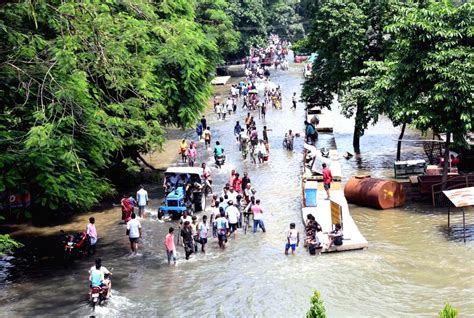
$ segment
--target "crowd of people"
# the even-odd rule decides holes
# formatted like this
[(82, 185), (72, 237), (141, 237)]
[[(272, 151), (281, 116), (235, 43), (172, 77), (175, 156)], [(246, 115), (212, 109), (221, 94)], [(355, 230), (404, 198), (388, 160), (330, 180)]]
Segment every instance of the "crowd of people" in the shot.
[[(255, 233), (260, 229), (265, 234), (264, 209), (247, 172), (241, 174), (233, 169), (228, 180), (220, 191), (214, 189), (210, 206), (206, 214), (194, 215), (192, 208), (184, 211), (177, 226), (170, 226), (163, 240), (168, 264), (177, 264), (177, 246), (183, 246), (186, 261), (196, 252), (206, 253), (206, 246), (212, 241), (216, 242), (218, 247), (224, 250), (230, 238), (237, 240), (238, 233), (250, 229)], [(269, 82), (270, 70), (267, 59), (271, 58), (275, 69), (279, 66), (286, 70), (288, 66), (286, 58), (288, 43), (281, 42), (276, 36), (272, 36), (267, 48), (252, 48), (250, 61), (245, 71), (246, 76), (238, 83), (231, 86), (228, 96), (223, 100), (214, 95), (213, 105), (217, 120), (225, 120), (236, 114), (239, 106), (248, 112), (242, 122), (237, 120), (233, 130), (235, 140), (238, 145), (243, 161), (248, 159), (255, 164), (262, 164), (269, 160), (270, 149), (269, 134), (272, 130), (262, 123), (262, 127), (258, 128), (253, 114), (256, 110), (259, 119), (264, 120), (269, 107), (276, 110), (282, 109), (282, 88)], [(135, 195), (130, 194), (124, 195), (121, 201), (123, 219), (126, 225), (126, 234), (129, 238), (132, 255), (137, 255), (139, 241), (142, 236), (142, 227), (140, 221), (148, 204), (148, 193), (142, 185)], [(204, 115), (196, 125), (197, 141), (182, 139), (179, 144), (179, 153), (182, 163), (192, 167), (196, 165), (198, 154), (198, 143), (203, 141), (207, 152), (213, 143), (211, 129)], [(306, 224), (304, 244), (310, 248), (319, 247), (321, 243), (317, 235), (322, 230), (315, 220)], [(285, 245), (285, 254), (294, 253), (300, 242), (300, 234), (296, 229), (295, 223), (291, 223), (286, 236)], [(105, 283), (104, 276), (107, 271), (99, 261), (91, 271), (91, 281)], [(97, 241), (97, 232), (92, 218), (87, 229), (94, 252)], [(292, 150), (295, 134), (290, 129), (285, 136), (286, 149)], [(205, 181), (211, 190), (211, 169), (202, 163)], [(260, 100), (256, 83), (257, 77), (263, 81), (263, 96)], [(298, 100), (296, 92), (292, 94), (292, 109), (296, 109)], [(177, 178), (174, 187), (182, 187), (186, 192), (186, 184)], [(334, 234), (334, 239), (330, 239), (329, 244), (338, 244), (338, 235)], [(214, 149), (223, 153), (221, 145), (217, 141)], [(307, 135), (313, 138), (313, 134), (309, 134), (306, 128)]]
[[(224, 249), (230, 237), (237, 238), (237, 232), (241, 229), (245, 230), (245, 234), (250, 225), (250, 216), (253, 220), (253, 233), (257, 232), (259, 228), (266, 233), (265, 225), (263, 219), (263, 210), (261, 204), (261, 200), (256, 198), (256, 192), (246, 171), (242, 176), (233, 169), (228, 181), (222, 189), (220, 193), (213, 192), (210, 207), (210, 215), (203, 214), (199, 220), (198, 216), (193, 214), (192, 210), (188, 210), (184, 212), (180, 219), (179, 226), (178, 242), (184, 249), (186, 261), (190, 258), (191, 254), (198, 252), (200, 244), (202, 253), (206, 253), (206, 245), (211, 238), (217, 240), (219, 248)], [(175, 228), (171, 226), (165, 238), (165, 247), (167, 256), (168, 264), (176, 264)]]

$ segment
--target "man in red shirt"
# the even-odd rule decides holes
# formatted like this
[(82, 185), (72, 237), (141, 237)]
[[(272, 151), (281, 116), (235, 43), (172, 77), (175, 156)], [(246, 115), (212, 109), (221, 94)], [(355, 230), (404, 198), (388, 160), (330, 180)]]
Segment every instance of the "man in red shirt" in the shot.
[(327, 194), (327, 200), (331, 199), (330, 198), (330, 186), (333, 178), (332, 175), (331, 171), (324, 162), (322, 165), (323, 169), (323, 182), (324, 188)]

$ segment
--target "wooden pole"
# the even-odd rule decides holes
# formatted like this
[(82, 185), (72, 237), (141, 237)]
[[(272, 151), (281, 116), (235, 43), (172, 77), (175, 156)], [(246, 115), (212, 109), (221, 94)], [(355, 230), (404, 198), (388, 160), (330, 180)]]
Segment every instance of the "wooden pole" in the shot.
[(448, 228), (450, 228), (450, 207), (448, 207)]
[(466, 233), (465, 218), (465, 212), (464, 208), (462, 208), (463, 218), (463, 238), (465, 244), (466, 241)]

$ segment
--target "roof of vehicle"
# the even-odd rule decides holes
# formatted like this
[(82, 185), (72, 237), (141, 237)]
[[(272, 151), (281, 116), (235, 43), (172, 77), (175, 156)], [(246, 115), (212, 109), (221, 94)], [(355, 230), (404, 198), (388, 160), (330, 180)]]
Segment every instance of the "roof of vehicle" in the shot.
[(203, 169), (200, 167), (168, 167), (165, 173), (185, 174), (194, 174), (203, 175)]

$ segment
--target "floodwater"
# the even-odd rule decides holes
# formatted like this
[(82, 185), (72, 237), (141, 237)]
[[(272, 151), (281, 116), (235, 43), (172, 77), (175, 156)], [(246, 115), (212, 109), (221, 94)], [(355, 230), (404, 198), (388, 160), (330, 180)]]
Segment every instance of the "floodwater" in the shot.
[[(289, 71), (275, 73), (271, 79), (284, 88), (283, 110), (269, 110), (265, 122), (255, 114), (260, 133), (264, 124), (272, 130), (269, 135), (271, 145), (270, 162), (256, 166), (249, 162), (242, 162), (232, 133), (236, 119), (242, 122), (246, 112), (240, 109), (226, 121), (217, 121), (212, 113), (207, 116), (216, 140), (222, 141), (228, 159), (222, 170), (212, 169), (216, 189), (221, 189), (233, 167), (239, 172), (247, 171), (256, 189), (264, 210), (267, 233), (239, 233), (236, 240), (230, 239), (226, 251), (218, 250), (216, 241), (211, 239), (207, 254), (192, 255), (189, 261), (184, 260), (182, 247), (178, 247), (178, 266), (168, 267), (162, 241), (169, 226), (177, 224), (147, 219), (142, 221), (143, 235), (139, 257), (130, 257), (128, 242), (118, 209), (108, 231), (99, 234), (98, 254), (109, 269), (113, 268), (113, 296), (107, 306), (96, 309), (96, 316), (182, 317), (187, 316), (218, 317), (303, 317), (309, 306), (309, 300), (314, 290), (320, 291), (330, 317), (435, 317), (447, 300), (458, 309), (463, 317), (474, 316), (474, 245), (471, 239), (465, 245), (460, 238), (458, 226), (454, 237), (448, 234), (446, 214), (428, 207), (409, 207), (383, 211), (351, 206), (352, 216), (369, 243), (368, 250), (311, 256), (300, 246), (295, 256), (285, 256), (283, 252), (286, 232), (291, 221), (302, 231), (300, 179), (303, 143), (302, 137), (295, 139), (295, 152), (286, 152), (281, 145), (286, 130), (303, 131), (304, 106), (300, 103), (296, 111), (290, 110), (292, 93), (300, 91), (302, 77), (299, 65), (292, 65)], [(0, 292), (2, 310), (0, 316), (88, 316), (92, 313), (85, 300), (88, 291), (87, 270), (94, 261), (90, 259), (76, 262), (69, 270), (55, 263), (16, 270), (6, 267), (1, 276), (3, 287)], [(369, 127), (361, 142), (362, 154), (360, 159), (341, 160), (345, 180), (352, 175), (368, 172), (374, 176), (392, 176), (398, 130), (383, 118), (375, 127)], [(337, 145), (339, 153), (352, 150), (352, 122), (335, 113), (335, 135), (321, 135), (319, 146)], [(422, 148), (414, 144), (405, 144), (404, 158), (423, 157)], [(156, 209), (161, 201), (158, 197), (160, 184), (148, 184), (147, 188), (153, 199), (149, 208)], [(211, 154), (199, 144), (198, 152), (200, 160), (212, 164)], [(408, 131), (408, 139), (419, 138), (415, 132)], [(454, 221), (459, 226), (461, 219), (457, 216)]]

